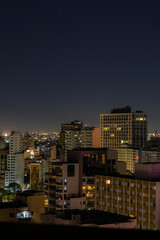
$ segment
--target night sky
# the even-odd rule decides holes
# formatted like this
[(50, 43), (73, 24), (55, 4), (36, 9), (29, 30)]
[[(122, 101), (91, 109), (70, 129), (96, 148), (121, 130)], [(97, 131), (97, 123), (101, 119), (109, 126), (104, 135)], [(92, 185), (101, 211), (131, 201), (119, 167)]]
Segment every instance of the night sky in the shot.
[(111, 108), (122, 107), (130, 105), (133, 111), (142, 110), (148, 113), (148, 131), (160, 130), (160, 5), (160, 1), (149, 1), (93, 0), (89, 1), (77, 0), (43, 0), (11, 0), (0, 0), (0, 7), (0, 121), (0, 130), (39, 131), (59, 131), (61, 122), (68, 122), (78, 119), (91, 126), (99, 126), (100, 113), (109, 113)]

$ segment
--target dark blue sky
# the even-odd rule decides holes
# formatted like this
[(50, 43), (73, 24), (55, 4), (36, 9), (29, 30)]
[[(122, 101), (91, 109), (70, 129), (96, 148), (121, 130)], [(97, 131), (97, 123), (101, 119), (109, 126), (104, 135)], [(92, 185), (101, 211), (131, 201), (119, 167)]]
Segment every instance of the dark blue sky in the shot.
[(46, 131), (51, 130), (59, 131), (61, 122), (69, 122), (76, 119), (81, 120), (90, 125), (98, 126), (100, 113), (110, 112), (111, 108), (122, 107), (129, 104), (133, 110), (143, 110), (148, 113), (148, 131), (160, 130), (160, 102), (159, 98), (160, 86), (160, 1), (151, 1), (91, 0), (79, 1), (71, 0), (43, 0), (18, 0), (0, 0), (0, 78), (1, 88), (0, 99), (1, 107), (0, 130), (7, 130), (16, 129), (21, 131), (40, 130)]

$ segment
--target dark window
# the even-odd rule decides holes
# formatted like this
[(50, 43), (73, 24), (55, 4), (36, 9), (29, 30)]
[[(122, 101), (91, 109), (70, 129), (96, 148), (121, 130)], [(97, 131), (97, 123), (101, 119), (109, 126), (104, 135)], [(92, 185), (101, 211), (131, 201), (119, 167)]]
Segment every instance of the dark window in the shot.
[(75, 176), (75, 166), (73, 165), (68, 165), (68, 177), (72, 177)]
[(10, 219), (11, 218), (15, 217), (15, 214), (13, 213), (8, 214), (10, 215)]

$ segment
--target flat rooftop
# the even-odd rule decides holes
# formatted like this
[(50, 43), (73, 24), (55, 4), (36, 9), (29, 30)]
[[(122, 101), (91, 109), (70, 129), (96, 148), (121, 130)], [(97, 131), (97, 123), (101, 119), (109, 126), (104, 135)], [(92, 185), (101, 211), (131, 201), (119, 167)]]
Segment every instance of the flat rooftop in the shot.
[(33, 196), (39, 193), (43, 193), (43, 191), (29, 190), (25, 190), (27, 191), (24, 191), (20, 193), (16, 194), (18, 195), (25, 196)]
[[(75, 148), (71, 150), (67, 150), (70, 151), (106, 151), (110, 149), (106, 148), (91, 148), (87, 147), (89, 148)], [(113, 149), (112, 151), (114, 151)]]
[(66, 220), (71, 220), (73, 215), (80, 215), (80, 218), (81, 224), (98, 224), (96, 225), (111, 224), (120, 223), (131, 222), (134, 218), (127, 216), (114, 213), (104, 211), (96, 210), (84, 210), (74, 209), (72, 210), (65, 210), (59, 213), (56, 217)]
[(17, 208), (20, 208), (27, 207), (27, 204), (22, 202), (3, 202), (1, 203), (0, 204), (0, 209)]

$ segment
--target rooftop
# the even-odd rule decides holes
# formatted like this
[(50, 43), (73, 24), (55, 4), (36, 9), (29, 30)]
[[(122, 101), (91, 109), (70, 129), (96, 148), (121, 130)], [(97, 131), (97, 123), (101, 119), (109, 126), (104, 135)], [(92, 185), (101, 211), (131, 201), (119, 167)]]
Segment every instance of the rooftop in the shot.
[(133, 218), (131, 217), (118, 214), (104, 211), (96, 210), (84, 210), (75, 209), (71, 210), (65, 210), (61, 212), (56, 216), (59, 218), (61, 218), (65, 220), (69, 220), (72, 219), (72, 216), (79, 215), (80, 217), (81, 224), (98, 224), (96, 225), (111, 224), (129, 222), (136, 218)]
[[(150, 177), (150, 176), (147, 178), (143, 176), (136, 175), (136, 173), (131, 175), (116, 173), (117, 172), (113, 173), (109, 173), (105, 174), (106, 173), (102, 174), (104, 173), (100, 174), (95, 174), (98, 176), (114, 177), (117, 178), (117, 177), (119, 178), (123, 178), (137, 180), (151, 181), (154, 182), (160, 182), (160, 176), (158, 177)], [(146, 164), (151, 164), (152, 166), (152, 163), (148, 163)], [(138, 162), (137, 165), (139, 165)], [(141, 163), (140, 164), (142, 167)], [(144, 164), (145, 166), (145, 163)], [(156, 163), (155, 164), (156, 166)]]
[[(109, 149), (107, 148), (93, 148), (87, 147), (89, 148), (75, 148), (71, 150), (68, 151), (106, 151)], [(113, 149), (113, 151), (114, 151), (114, 150)]]
[(3, 202), (1, 203), (0, 204), (0, 209), (17, 208), (22, 208), (27, 207), (27, 204), (22, 202)]
[(43, 193), (43, 191), (30, 190), (26, 190), (26, 191), (21, 192), (23, 193), (19, 193), (16, 195), (27, 196), (32, 196), (36, 195), (40, 193)]

